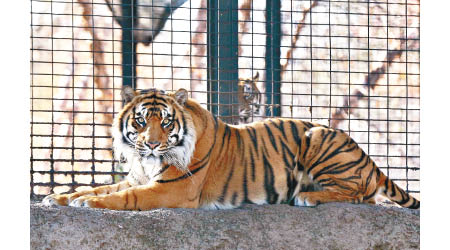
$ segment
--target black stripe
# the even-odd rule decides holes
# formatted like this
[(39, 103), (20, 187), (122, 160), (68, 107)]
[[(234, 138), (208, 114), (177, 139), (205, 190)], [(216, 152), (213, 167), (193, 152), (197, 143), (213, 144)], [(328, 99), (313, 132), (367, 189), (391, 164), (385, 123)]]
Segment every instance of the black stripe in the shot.
[(273, 169), (269, 162), (268, 161), (263, 153), (264, 178), (264, 187), (267, 195), (266, 199), (267, 203), (272, 204), (276, 203), (277, 199), (278, 201), (278, 196), (279, 196), (275, 190), (274, 185), (274, 176)]
[[(227, 126), (228, 128), (228, 132), (229, 130), (228, 134), (227, 145), (227, 150), (230, 146), (230, 141), (232, 132), (229, 126)], [(233, 156), (234, 157), (235, 157), (234, 153)]]
[(251, 149), (249, 149), (250, 155), (250, 163), (251, 169), (252, 181), (255, 181), (256, 176), (255, 175), (255, 159), (253, 154), (253, 150)]
[[(324, 158), (323, 158), (331, 147), (334, 145), (334, 142), (330, 143), (330, 146), (326, 149), (324, 153), (322, 153), (318, 160), (315, 161), (308, 170), (308, 174), (310, 173), (313, 168), (322, 163), (339, 154), (339, 153), (348, 152), (350, 151), (348, 150), (342, 150), (341, 152), (341, 149), (347, 145), (348, 145), (348, 140), (345, 140), (343, 144), (339, 146), (332, 152)], [(351, 148), (352, 151), (355, 148)]]
[(359, 167), (355, 169), (355, 173), (361, 176), (361, 173), (364, 168), (369, 164), (369, 160), (370, 160), (368, 156), (366, 155), (365, 154), (363, 151), (361, 151), (361, 155), (365, 157), (365, 163), (363, 164)]
[[(123, 134), (123, 122), (124, 124), (123, 118), (119, 123), (119, 128), (121, 133)], [(128, 119), (129, 119), (129, 115), (128, 115), (125, 122), (127, 123)]]
[(243, 188), (244, 198), (243, 203), (252, 204), (254, 203), (248, 199), (248, 188), (247, 171), (247, 164), (244, 164), (243, 182)]
[(224, 186), (223, 187), (221, 195), (219, 197), (218, 202), (223, 203), (225, 198), (226, 193), (228, 190), (228, 186), (234, 172), (234, 164), (232, 164), (231, 167), (231, 169), (227, 178)]
[(185, 117), (183, 113), (181, 113), (182, 120), (183, 124), (183, 135), (186, 135), (187, 133), (187, 126)]
[(345, 172), (359, 164), (365, 159), (365, 160), (364, 164), (363, 162), (361, 168), (368, 164), (367, 163), (369, 158), (368, 157), (364, 157), (366, 155), (362, 154), (362, 157), (356, 161), (353, 161), (342, 165), (335, 168), (330, 171), (328, 171), (328, 174), (339, 174)]
[[(357, 165), (363, 161), (363, 159), (366, 159), (366, 165), (369, 157), (365, 157), (365, 154), (361, 154), (361, 157), (355, 161), (345, 162), (344, 164), (338, 165), (337, 164), (339, 163), (333, 163), (327, 166), (322, 168), (320, 171), (315, 174), (314, 173), (313, 179), (317, 179), (320, 176), (324, 174), (337, 174), (345, 172)], [(311, 168), (306, 171), (309, 175)]]
[(387, 195), (388, 190), (389, 190), (388, 186), (389, 184), (389, 180), (387, 176), (385, 179), (384, 185), (385, 189), (383, 192), (385, 192), (383, 193)]
[[(320, 146), (321, 149), (325, 141), (328, 137), (330, 134), (330, 133), (328, 130), (327, 133), (324, 137), (323, 133), (326, 131), (322, 130), (321, 133), (322, 131), (322, 140)], [(331, 132), (335, 134), (336, 133), (335, 131)]]
[(282, 120), (276, 120), (280, 122), (279, 123), (278, 125), (275, 121), (271, 120), (269, 120), (269, 124), (270, 123), (276, 127), (282, 134), (285, 140), (287, 140), (287, 137), (285, 131), (283, 127), (284, 121)]
[(134, 202), (134, 208), (137, 209), (137, 197), (133, 190), (131, 190), (129, 191), (133, 194)]
[[(212, 145), (205, 157), (196, 163), (190, 166), (192, 168), (198, 166), (196, 165), (201, 165), (195, 169), (190, 171), (190, 172), (176, 178), (167, 180), (158, 180), (155, 182), (162, 183), (168, 183), (173, 182), (184, 179), (193, 175), (202, 169), (209, 164), (209, 159), (212, 151), (215, 147), (217, 138), (218, 137), (214, 136), (214, 140)], [(217, 126), (215, 126), (215, 129), (214, 134), (217, 134)], [(216, 118), (213, 119), (216, 120)]]
[(305, 157), (310, 147), (310, 142), (311, 138), (309, 137), (312, 135), (307, 135), (306, 138), (305, 142), (306, 144), (306, 149), (304, 149), (303, 156), (302, 158), (306, 160), (306, 158)]
[(368, 200), (375, 196), (376, 192), (377, 194), (377, 189), (375, 189), (372, 193), (368, 195), (363, 197), (363, 200)]
[(292, 136), (294, 137), (294, 141), (299, 145), (301, 144), (301, 139), (300, 139), (298, 130), (295, 123), (292, 121), (287, 122), (289, 123), (291, 130)]
[(228, 126), (225, 126), (223, 135), (222, 136), (222, 141), (220, 149), (221, 149), (220, 152), (224, 147), (225, 143), (225, 139), (227, 136), (229, 132), (230, 134), (230, 130)]
[(171, 165), (166, 164), (168, 165), (166, 165), (157, 172), (159, 173), (156, 173), (153, 177), (153, 178), (159, 175), (160, 175), (167, 170), (170, 166)]
[(295, 157), (293, 153), (292, 153), (287, 145), (282, 142), (284, 141), (280, 141), (282, 148), (282, 153), (283, 161), (286, 167), (287, 167), (291, 170), (295, 169), (294, 168), (294, 159)]
[(165, 98), (157, 96), (156, 94), (151, 94), (153, 95), (147, 96), (144, 98), (142, 99), (145, 100), (154, 99), (159, 100), (164, 102), (168, 102), (167, 101)]
[(177, 110), (175, 109), (173, 109), (173, 114), (169, 115), (171, 114), (168, 114), (169, 117), (172, 117), (177, 120), (176, 117)]
[(161, 183), (168, 183), (178, 181), (189, 177), (195, 174), (209, 164), (206, 162), (199, 167), (191, 171), (190, 172), (178, 177), (173, 179), (163, 180), (156, 180), (156, 182)]
[(241, 151), (241, 137), (239, 132), (236, 128), (234, 131), (235, 131), (236, 144), (237, 144), (238, 151)]
[(304, 126), (308, 127), (309, 130), (311, 128), (315, 126), (311, 123), (309, 122), (302, 121), (304, 125)]
[(286, 199), (287, 201), (291, 201), (289, 200), (294, 197), (292, 197), (296, 187), (298, 184), (297, 180), (293, 177), (290, 170), (286, 169), (285, 168), (286, 174), (286, 181), (288, 189)]
[[(335, 162), (323, 167), (316, 173), (314, 177), (316, 178), (322, 175), (322, 174), (326, 174), (328, 172), (326, 171), (332, 169), (337, 166), (339, 166), (337, 165), (341, 163), (339, 162)], [(307, 174), (309, 174), (309, 170), (308, 168)]]
[[(366, 179), (366, 183), (365, 187), (363, 191), (363, 193), (366, 193), (367, 191), (367, 189), (369, 185), (372, 180), (373, 175), (374, 171), (374, 169), (372, 165), (372, 170), (371, 170), (369, 175), (368, 175)], [(367, 162), (366, 167), (369, 167)]]
[(231, 204), (234, 206), (236, 206), (236, 202), (238, 194), (237, 192), (234, 192), (232, 197)]
[(396, 196), (396, 192), (394, 183), (390, 180), (389, 181), (391, 188), (391, 195), (389, 196), (394, 197)]
[(275, 139), (269, 126), (265, 123), (264, 122), (264, 126), (266, 130), (269, 137), (269, 139), (276, 152), (278, 153), (278, 147), (277, 147)]
[(375, 168), (376, 172), (376, 176), (377, 174), (376, 178), (376, 182), (377, 184), (379, 180), (381, 175), (380, 169), (377, 167)]
[(282, 149), (282, 156), (285, 167), (286, 167), (291, 170), (293, 170), (293, 167), (291, 163), (287, 158), (286, 152), (285, 151), (283, 147)]
[(416, 209), (420, 208), (420, 201), (419, 201), (414, 198), (413, 199), (413, 204), (408, 207), (408, 208), (412, 209)]
[[(127, 143), (128, 145), (129, 141), (128, 138), (124, 137), (128, 134), (126, 133), (125, 135), (124, 132), (123, 121), (121, 121), (119, 125), (120, 127), (120, 131), (122, 135), (122, 142)], [(126, 119), (125, 124), (128, 124), (129, 119), (130, 115), (128, 115)]]
[(213, 117), (215, 127), (215, 131), (217, 131), (218, 126), (218, 122), (217, 117), (213, 115), (212, 117)]
[(253, 127), (247, 127), (246, 129), (252, 141), (252, 145), (254, 146), (256, 155), (258, 156), (259, 155), (258, 150), (258, 142), (257, 138), (256, 131)]
[[(330, 142), (335, 138), (337, 134), (336, 130), (333, 130), (332, 134), (328, 141)], [(344, 133), (343, 131), (342, 133)]]
[(331, 186), (338, 186), (340, 190), (341, 189), (342, 189), (350, 191), (355, 191), (354, 188), (353, 188), (339, 184), (339, 183), (333, 180), (331, 181), (330, 182), (325, 184), (321, 184), (322, 187)]
[(175, 123), (178, 127), (178, 131), (179, 133), (179, 128), (181, 128), (181, 125), (179, 119), (175, 119), (174, 125)]
[(401, 196), (402, 200), (400, 201), (396, 201), (399, 205), (403, 205), (407, 203), (408, 201), (409, 203), (410, 197), (404, 190), (403, 190), (399, 188), (398, 189), (400, 190), (398, 190)]
[(142, 103), (142, 106), (153, 106), (160, 105), (165, 107), (165, 108), (169, 107), (164, 103), (159, 102), (155, 101), (151, 101), (153, 102), (148, 102)]
[(305, 167), (303, 165), (299, 160), (296, 165), (297, 168), (299, 172), (304, 171)]

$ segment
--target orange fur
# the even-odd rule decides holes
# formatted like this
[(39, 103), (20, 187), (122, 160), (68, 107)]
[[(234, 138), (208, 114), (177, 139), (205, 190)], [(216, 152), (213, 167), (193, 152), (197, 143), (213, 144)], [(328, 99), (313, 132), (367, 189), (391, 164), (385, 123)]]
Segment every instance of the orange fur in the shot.
[[(82, 206), (122, 210), (145, 210), (162, 207), (207, 208), (233, 208), (245, 203), (265, 204), (286, 203), (311, 206), (327, 202), (374, 203), (374, 197), (379, 194), (384, 195), (404, 207), (419, 208), (421, 203), (401, 189), (385, 176), (365, 153), (346, 133), (317, 124), (293, 119), (275, 118), (242, 126), (228, 125), (217, 119), (193, 100), (187, 99), (187, 92), (183, 90), (167, 94), (157, 90), (138, 92), (125, 90), (125, 99), (129, 101), (116, 119), (113, 129), (116, 151), (124, 155), (130, 168), (128, 179), (122, 183), (95, 188), (89, 191), (58, 195), (50, 195), (43, 200), (47, 204)], [(164, 127), (164, 119), (171, 119), (170, 125)], [(145, 112), (145, 122), (138, 117)], [(149, 149), (155, 145), (159, 145), (153, 150)], [(168, 158), (165, 154), (173, 155)]]

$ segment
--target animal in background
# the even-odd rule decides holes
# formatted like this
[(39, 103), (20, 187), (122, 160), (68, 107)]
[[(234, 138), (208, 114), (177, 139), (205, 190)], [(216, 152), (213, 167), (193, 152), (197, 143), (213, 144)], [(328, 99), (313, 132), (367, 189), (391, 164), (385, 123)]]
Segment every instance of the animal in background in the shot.
[(240, 79), (238, 83), (238, 89), (239, 111), (240, 123), (248, 123), (254, 115), (259, 115), (260, 111), (261, 103), (261, 93), (256, 84), (259, 79), (259, 72), (257, 72), (256, 75), (251, 78), (245, 79)]
[[(163, 28), (165, 24), (169, 19), (170, 15), (178, 8), (184, 4), (188, 0), (135, 0), (134, 3), (136, 10), (135, 16), (133, 21), (134, 25), (133, 30), (133, 35), (136, 42), (141, 42), (146, 45), (151, 43)], [(106, 0), (107, 5), (111, 12), (112, 12), (115, 19), (121, 26), (123, 26), (124, 18), (122, 14), (122, 7), (121, 9), (122, 1), (120, 0)]]

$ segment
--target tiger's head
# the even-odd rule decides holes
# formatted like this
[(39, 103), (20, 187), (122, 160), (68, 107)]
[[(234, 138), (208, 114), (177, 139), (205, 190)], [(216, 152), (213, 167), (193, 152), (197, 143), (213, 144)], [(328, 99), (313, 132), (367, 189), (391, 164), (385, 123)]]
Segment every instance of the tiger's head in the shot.
[(191, 115), (185, 109), (185, 104), (189, 95), (185, 89), (181, 89), (173, 93), (167, 93), (161, 90), (152, 89), (148, 90), (136, 91), (129, 87), (124, 87), (122, 94), (123, 99), (126, 104), (115, 120), (113, 127), (114, 146), (116, 155), (124, 157), (128, 161), (138, 159), (143, 167), (160, 167), (164, 164), (172, 165), (183, 171), (188, 171), (188, 166), (191, 160), (195, 148), (196, 136), (195, 130)]
[(239, 92), (242, 96), (247, 102), (251, 102), (258, 93), (259, 95), (259, 91), (256, 85), (259, 79), (259, 72), (257, 72), (256, 75), (251, 78), (244, 79), (240, 79), (238, 83), (239, 91)]

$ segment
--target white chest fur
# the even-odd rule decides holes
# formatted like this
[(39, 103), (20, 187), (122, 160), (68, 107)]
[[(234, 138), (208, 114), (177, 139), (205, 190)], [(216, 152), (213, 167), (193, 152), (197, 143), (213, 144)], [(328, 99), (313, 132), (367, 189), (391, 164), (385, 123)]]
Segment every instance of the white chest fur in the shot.
[(161, 170), (162, 166), (161, 162), (159, 158), (152, 158), (144, 159), (140, 160), (135, 157), (134, 156), (130, 163), (131, 164), (129, 173), (127, 179), (131, 185), (143, 185), (147, 184), (154, 179), (158, 172)]

